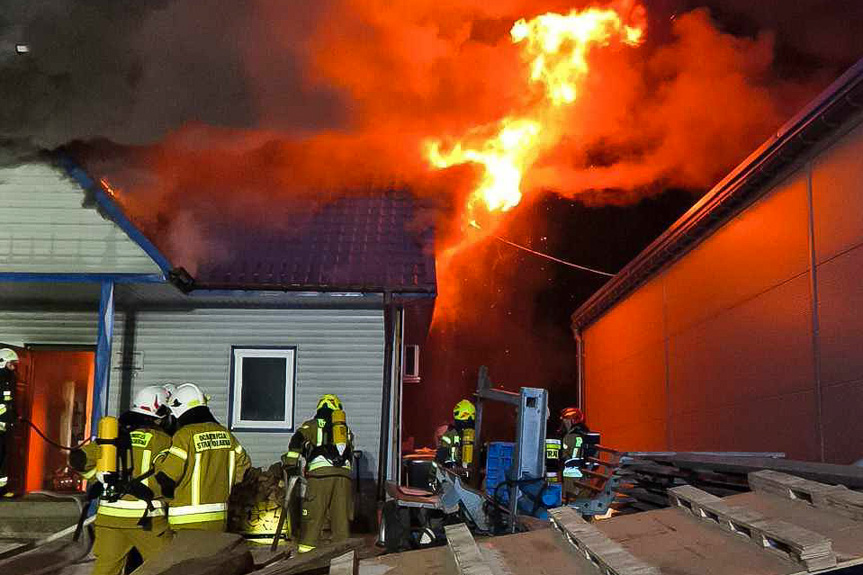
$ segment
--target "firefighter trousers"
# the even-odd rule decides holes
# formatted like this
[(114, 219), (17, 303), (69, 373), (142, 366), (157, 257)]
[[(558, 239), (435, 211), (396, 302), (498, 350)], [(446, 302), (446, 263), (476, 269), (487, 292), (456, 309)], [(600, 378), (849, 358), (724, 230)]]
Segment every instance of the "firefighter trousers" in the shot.
[(91, 575), (123, 575), (127, 559), (132, 548), (136, 548), (145, 562), (164, 550), (171, 540), (171, 532), (168, 528), (167, 523), (164, 521), (154, 522), (152, 530), (145, 530), (141, 528), (120, 528), (100, 526), (96, 525), (93, 552), (96, 561)]
[(7, 442), (6, 432), (0, 432), (0, 495), (2, 495), (8, 490), (8, 474), (6, 462), (7, 456), (7, 449), (6, 440)]
[(349, 524), (352, 507), (351, 477), (335, 475), (324, 477), (308, 476), (306, 492), (303, 502), (300, 533), (300, 549), (304, 551), (317, 546), (324, 524), (328, 516), (330, 520), (330, 529), (333, 543), (343, 541), (349, 537)]

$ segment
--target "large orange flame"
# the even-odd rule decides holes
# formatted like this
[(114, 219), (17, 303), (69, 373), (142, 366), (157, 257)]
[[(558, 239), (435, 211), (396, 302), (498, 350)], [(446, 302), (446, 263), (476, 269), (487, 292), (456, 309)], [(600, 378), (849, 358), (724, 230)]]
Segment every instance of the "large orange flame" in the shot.
[(483, 172), (479, 184), (468, 198), (466, 209), (467, 221), (475, 227), (480, 208), (490, 213), (505, 212), (518, 205), (522, 198), (522, 180), (543, 150), (554, 146), (561, 139), (556, 124), (562, 118), (554, 111), (575, 102), (580, 86), (589, 72), (588, 53), (594, 46), (607, 46), (613, 41), (636, 46), (643, 38), (645, 30), (643, 6), (628, 10), (631, 23), (625, 23), (621, 8), (590, 8), (580, 11), (574, 10), (566, 14), (547, 13), (528, 20), (522, 19), (516, 22), (510, 32), (513, 43), (519, 44), (530, 71), (529, 82), (542, 85), (541, 95), (532, 98), (520, 113), (507, 116), (495, 125), (478, 127), (448, 146), (439, 139), (429, 139), (424, 143), (426, 160), (436, 169), (469, 163), (481, 165)]

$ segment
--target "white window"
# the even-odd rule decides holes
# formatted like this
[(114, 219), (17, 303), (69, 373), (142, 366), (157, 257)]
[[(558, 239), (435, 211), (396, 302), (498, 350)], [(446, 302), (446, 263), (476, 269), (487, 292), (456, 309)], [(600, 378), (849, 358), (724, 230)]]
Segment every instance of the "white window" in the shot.
[(249, 348), (233, 347), (232, 352), (232, 369), (231, 394), (229, 409), (230, 429), (266, 431), (292, 431), (293, 424), (296, 348)]

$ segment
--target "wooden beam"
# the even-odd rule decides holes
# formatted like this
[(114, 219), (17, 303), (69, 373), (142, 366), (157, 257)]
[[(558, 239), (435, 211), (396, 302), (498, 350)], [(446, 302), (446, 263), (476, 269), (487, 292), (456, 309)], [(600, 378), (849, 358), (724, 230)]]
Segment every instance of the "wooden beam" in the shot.
[(335, 558), (330, 561), (329, 575), (357, 575), (358, 565), (356, 553), (353, 549), (350, 552)]
[(691, 486), (687, 485), (668, 490), (672, 505), (693, 515), (698, 518), (750, 541), (765, 550), (779, 554), (803, 565), (809, 571), (834, 567), (837, 562), (831, 540), (817, 533), (780, 520), (766, 518), (747, 508), (728, 505), (722, 499)]
[(336, 543), (322, 546), (301, 554), (271, 564), (253, 573), (255, 575), (295, 575), (316, 568), (326, 568), (332, 559), (353, 550), (359, 549), (365, 545), (365, 541), (360, 538), (352, 538)]
[(638, 559), (616, 542), (612, 540), (593, 525), (584, 520), (575, 510), (569, 507), (560, 507), (549, 511), (549, 515), (553, 524), (575, 551), (587, 559), (604, 575), (658, 575), (662, 572), (657, 568)]
[(730, 456), (707, 454), (681, 454), (654, 455), (646, 458), (652, 460), (670, 464), (682, 469), (706, 469), (726, 473), (747, 474), (754, 471), (769, 470), (782, 472), (816, 481), (833, 484), (840, 484), (850, 488), (863, 488), (863, 467), (799, 461), (766, 457)]
[(774, 471), (764, 470), (752, 473), (748, 475), (750, 488), (754, 491), (767, 493), (809, 504), (817, 508), (836, 513), (858, 521), (863, 521), (863, 493), (852, 491), (843, 486), (829, 485)]
[(469, 530), (465, 524), (446, 526), (445, 531), (449, 550), (457, 568), (459, 575), (493, 575), (491, 569), (485, 562)]

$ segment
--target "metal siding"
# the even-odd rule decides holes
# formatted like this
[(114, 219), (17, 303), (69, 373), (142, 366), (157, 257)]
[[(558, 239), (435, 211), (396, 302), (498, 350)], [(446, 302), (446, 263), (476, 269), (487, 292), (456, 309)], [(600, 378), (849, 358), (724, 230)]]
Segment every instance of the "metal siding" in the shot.
[[(671, 399), (673, 449), (758, 451), (773, 442), (773, 451), (791, 450), (793, 456), (806, 459), (818, 459), (818, 447), (815, 416), (814, 373), (811, 332), (810, 279), (807, 273), (671, 338), (669, 342), (669, 385)], [(793, 430), (786, 428), (788, 414), (785, 410), (785, 399), (796, 412), (807, 414), (795, 422)], [(725, 414), (740, 415), (735, 420)], [(729, 420), (734, 421), (730, 430), (727, 426)], [(756, 413), (753, 406), (761, 406)]]
[[(227, 423), (231, 346), (297, 346), (297, 374), (294, 415), (295, 427), (314, 415), (317, 401), (323, 393), (337, 393), (345, 405), (349, 423), (357, 438), (357, 445), (367, 456), (363, 464), (364, 474), (375, 474), (377, 467), (384, 351), (383, 311), (379, 310), (310, 310), (203, 309), (190, 311), (144, 311), (137, 314), (134, 352), (143, 352), (143, 369), (135, 374), (129, 396), (146, 385), (174, 382), (193, 381), (212, 397), (210, 404), (216, 417)], [(269, 466), (285, 452), (291, 433), (238, 432), (237, 436), (249, 452), (256, 466)], [(110, 411), (116, 412), (120, 400), (119, 369), (112, 370)], [(122, 350), (123, 322), (118, 320), (115, 330), (114, 351)]]
[(808, 231), (809, 227), (807, 174), (802, 169), (775, 186), (771, 192), (728, 223), (667, 270), (667, 320), (670, 334), (675, 334), (715, 315), (723, 313), (744, 301), (772, 288), (809, 269)]
[(160, 269), (143, 250), (112, 222), (104, 218), (93, 207), (83, 207), (84, 193), (80, 186), (59, 169), (45, 164), (32, 163), (10, 168), (0, 168), (0, 241), (0, 272), (39, 273), (161, 273)]
[(863, 402), (863, 319), (860, 311), (863, 307), (863, 247), (858, 247), (819, 266), (817, 270), (819, 299), (820, 341), (820, 382), (822, 386), (825, 453), (828, 461), (846, 464), (863, 459), (863, 420), (858, 411)]
[[(808, 194), (806, 174), (798, 171), (774, 187), (772, 191), (693, 250), (616, 306), (585, 330), (586, 406), (589, 423), (603, 433), (603, 442), (624, 449), (760, 449), (772, 444), (771, 450), (785, 450), (805, 459), (818, 457), (808, 239)], [(797, 419), (793, 430), (786, 429), (792, 415)], [(788, 401), (789, 409), (782, 411), (783, 399)]]
[(96, 346), (98, 311), (86, 312), (24, 311), (14, 311), (0, 310), (0, 342), (21, 346), (27, 344), (85, 345)]
[(588, 328), (584, 334), (585, 356), (585, 410), (589, 425), (603, 434), (603, 443), (619, 449), (632, 450), (665, 449), (667, 436), (665, 424), (666, 402), (663, 309), (663, 281), (661, 277), (648, 283)]
[(860, 205), (863, 177), (863, 124), (846, 135), (824, 152), (813, 163), (812, 183), (813, 187), (813, 204), (815, 235), (815, 246), (819, 265), (851, 248), (863, 244), (863, 210)]

